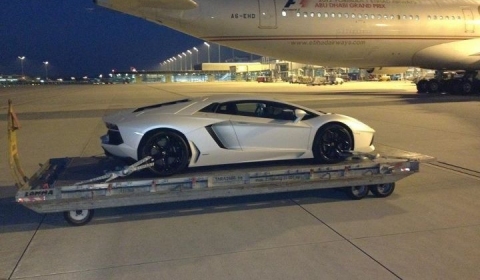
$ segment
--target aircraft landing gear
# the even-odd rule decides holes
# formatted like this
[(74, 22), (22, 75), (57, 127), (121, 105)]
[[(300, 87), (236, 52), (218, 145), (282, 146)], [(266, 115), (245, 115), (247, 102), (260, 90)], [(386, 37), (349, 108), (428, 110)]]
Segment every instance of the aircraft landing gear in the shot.
[(443, 91), (443, 86), (442, 88), (443, 82), (443, 72), (442, 72), (438, 70), (438, 71), (435, 72), (435, 77), (429, 80), (424, 79), (420, 80), (417, 84), (417, 89), (418, 93), (438, 93)]
[(451, 73), (444, 73), (440, 71), (436, 71), (435, 77), (429, 80), (423, 79), (417, 82), (417, 93), (428, 93), (432, 94), (444, 92), (459, 95), (467, 95), (471, 94), (478, 93), (480, 89), (480, 80), (476, 79), (478, 72), (476, 71), (466, 71), (462, 77), (456, 77)]
[(424, 79), (423, 79), (419, 81), (418, 81), (416, 85), (417, 87), (417, 92), (420, 93), (428, 93), (428, 80)]
[(459, 94), (467, 95), (471, 94), (478, 93), (480, 89), (480, 82), (476, 77), (478, 73), (477, 71), (470, 71), (465, 73), (463, 77), (458, 83), (455, 89), (454, 93)]
[(437, 93), (441, 91), (442, 87), (441, 82), (435, 79), (430, 79), (427, 84), (429, 94), (430, 93)]

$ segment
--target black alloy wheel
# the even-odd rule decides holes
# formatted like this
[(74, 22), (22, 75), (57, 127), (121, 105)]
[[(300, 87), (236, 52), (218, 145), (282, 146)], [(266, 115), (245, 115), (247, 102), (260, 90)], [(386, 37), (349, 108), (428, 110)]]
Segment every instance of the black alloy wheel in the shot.
[(349, 131), (343, 126), (339, 124), (327, 124), (318, 131), (314, 141), (313, 147), (313, 151), (314, 157), (318, 162), (327, 163), (335, 163), (340, 162), (344, 160), (348, 157), (350, 152), (353, 148), (353, 140), (351, 135)]
[(189, 152), (187, 144), (183, 137), (177, 133), (172, 131), (163, 130), (155, 133), (148, 137), (140, 149), (140, 158), (144, 158), (148, 156), (152, 157), (154, 164), (155, 165), (149, 168), (155, 173), (161, 176), (169, 176), (181, 172), (187, 167), (189, 160)]

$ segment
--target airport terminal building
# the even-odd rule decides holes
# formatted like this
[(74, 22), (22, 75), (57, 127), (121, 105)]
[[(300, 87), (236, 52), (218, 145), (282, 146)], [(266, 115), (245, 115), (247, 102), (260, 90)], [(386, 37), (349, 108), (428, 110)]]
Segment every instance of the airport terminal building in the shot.
[(149, 71), (133, 73), (129, 72), (125, 72), (121, 74), (135, 74), (137, 82), (162, 82), (166, 83), (179, 82), (203, 82), (226, 81), (250, 81), (263, 82), (286, 81), (291, 81), (297, 77), (313, 77), (333, 75), (340, 75), (346, 78), (354, 80), (360, 79), (360, 69), (336, 68), (330, 68), (277, 60), (272, 61), (252, 62), (238, 62), (204, 63), (198, 64), (189, 70), (177, 70), (163, 69), (159, 71)]

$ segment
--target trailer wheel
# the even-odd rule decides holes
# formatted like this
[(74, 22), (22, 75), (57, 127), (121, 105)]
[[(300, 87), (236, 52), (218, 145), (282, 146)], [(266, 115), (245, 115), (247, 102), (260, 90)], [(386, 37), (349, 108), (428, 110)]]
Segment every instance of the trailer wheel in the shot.
[(370, 191), (377, 197), (381, 197), (381, 198), (390, 196), (394, 191), (395, 187), (395, 183), (388, 183), (384, 184), (373, 185), (370, 187)]
[(92, 220), (94, 214), (94, 210), (90, 209), (86, 209), (88, 210), (81, 210), (65, 211), (64, 213), (64, 217), (67, 222), (71, 225), (76, 226), (81, 226), (86, 224)]
[(368, 195), (370, 189), (369, 186), (365, 185), (362, 185), (358, 186), (346, 187), (345, 190), (348, 196), (353, 199), (355, 200), (359, 200), (363, 198), (367, 195)]

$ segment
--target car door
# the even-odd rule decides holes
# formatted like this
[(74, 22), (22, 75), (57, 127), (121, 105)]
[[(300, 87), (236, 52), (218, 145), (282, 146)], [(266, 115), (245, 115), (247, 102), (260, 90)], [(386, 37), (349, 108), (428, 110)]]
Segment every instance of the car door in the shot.
[(206, 122), (212, 122), (214, 123), (205, 127), (207, 131), (219, 147), (230, 150), (241, 150), (236, 134), (232, 125), (230, 121), (232, 114), (236, 114), (235, 103), (229, 103), (219, 104), (215, 103), (210, 106), (203, 109), (196, 115), (199, 117), (206, 118), (209, 120)]
[(304, 152), (308, 147), (309, 139), (311, 131), (311, 127), (302, 121), (295, 122), (294, 112), (296, 108), (282, 103), (261, 101), (251, 100), (253, 101), (241, 101), (236, 103), (237, 113), (231, 116), (230, 120), (241, 147), (243, 151), (255, 150), (259, 150), (291, 152)]

